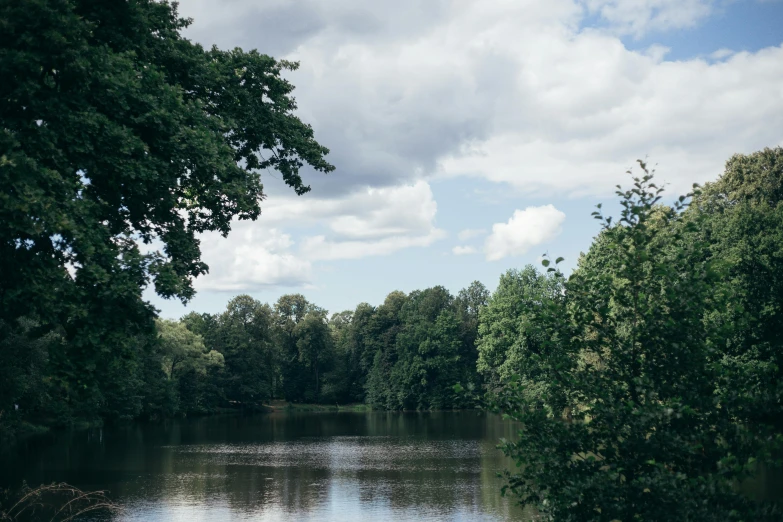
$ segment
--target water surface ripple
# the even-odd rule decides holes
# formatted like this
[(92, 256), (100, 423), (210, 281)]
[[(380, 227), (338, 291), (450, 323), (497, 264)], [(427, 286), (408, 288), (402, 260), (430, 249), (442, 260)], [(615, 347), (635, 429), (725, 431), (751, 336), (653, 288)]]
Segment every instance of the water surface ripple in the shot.
[(494, 521), (523, 519), (521, 510), (499, 495), (502, 482), (496, 475), (510, 464), (495, 447), (501, 437), (513, 436), (513, 426), (498, 417), (475, 412), (392, 413), (281, 413), (247, 416), (219, 416), (56, 434), (30, 440), (1, 458), (9, 463), (0, 472), (1, 484), (65, 481), (86, 489), (106, 489), (125, 509), (114, 521), (219, 521), (336, 520)]

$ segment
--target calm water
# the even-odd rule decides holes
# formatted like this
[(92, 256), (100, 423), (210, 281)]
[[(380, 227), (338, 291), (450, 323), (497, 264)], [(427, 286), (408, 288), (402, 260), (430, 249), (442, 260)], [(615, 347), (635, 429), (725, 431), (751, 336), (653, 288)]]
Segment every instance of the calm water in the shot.
[(222, 416), (58, 434), (30, 440), (1, 457), (0, 486), (26, 481), (32, 485), (57, 481), (67, 482), (88, 490), (105, 489), (126, 509), (116, 520), (128, 521), (335, 520), (385, 521), (390, 520), (451, 520), (480, 521), (519, 520), (524, 514), (510, 501), (499, 496), (502, 482), (495, 474), (510, 464), (495, 447), (499, 438), (513, 436), (513, 427), (499, 417), (473, 412), (401, 413), (372, 412), (368, 413), (278, 413), (249, 416)]

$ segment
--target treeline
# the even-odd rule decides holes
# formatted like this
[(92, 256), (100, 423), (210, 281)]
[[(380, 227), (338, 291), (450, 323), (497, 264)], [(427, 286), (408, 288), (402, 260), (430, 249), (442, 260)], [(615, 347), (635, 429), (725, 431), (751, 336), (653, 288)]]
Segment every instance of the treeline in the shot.
[(362, 402), (381, 409), (439, 409), (465, 406), (466, 397), (453, 393), (456, 382), (476, 388), (481, 383), (476, 370), (477, 351), (475, 345), (479, 308), (486, 303), (488, 292), (481, 283), (475, 282), (454, 297), (443, 286), (410, 293), (393, 292), (377, 308), (363, 302), (354, 310), (328, 315), (327, 311), (309, 302), (300, 294), (282, 296), (272, 307), (245, 295), (230, 300), (225, 312), (216, 315), (189, 313), (180, 322), (158, 321), (159, 348), (149, 353), (165, 371), (154, 382), (146, 383), (145, 389), (161, 389), (157, 396), (168, 397), (160, 413), (191, 412), (206, 413), (224, 407), (256, 407), (275, 399), (298, 403), (344, 404)]
[(455, 383), (478, 390), (482, 382), (476, 369), (479, 310), (487, 303), (488, 291), (481, 283), (475, 282), (454, 296), (440, 286), (410, 293), (392, 292), (379, 307), (362, 302), (355, 310), (329, 314), (300, 294), (284, 295), (271, 307), (243, 294), (232, 299), (221, 314), (190, 313), (178, 321), (156, 319), (153, 331), (125, 342), (132, 347), (129, 354), (107, 348), (105, 358), (111, 371), (92, 396), (96, 402), (85, 404), (61, 394), (50, 363), (64, 347), (65, 340), (54, 332), (35, 339), (35, 325), (27, 320), (24, 332), (8, 338), (8, 349), (2, 352), (4, 373), (3, 403), (19, 405), (24, 418), (55, 424), (69, 424), (73, 418), (108, 419), (158, 418), (186, 414), (204, 414), (230, 409), (261, 409), (272, 400), (327, 404), (365, 403), (380, 409), (433, 409), (456, 408), (470, 405), (465, 395), (454, 392)]
[(520, 465), (508, 477), (508, 487), (523, 503), (536, 506), (545, 517), (560, 521), (625, 520), (773, 521), (783, 519), (780, 483), (753, 501), (741, 493), (747, 482), (761, 473), (769, 477), (783, 476), (783, 148), (732, 157), (722, 177), (667, 206), (646, 165), (628, 190), (618, 189), (621, 209), (618, 219), (603, 216), (600, 207), (593, 215), (602, 222), (602, 230), (568, 278), (557, 269), (559, 259), (544, 258), (544, 274), (532, 268), (506, 274), (480, 316), (478, 366), (487, 380), (490, 404), (520, 422), (519, 437), (505, 443), (502, 449)]

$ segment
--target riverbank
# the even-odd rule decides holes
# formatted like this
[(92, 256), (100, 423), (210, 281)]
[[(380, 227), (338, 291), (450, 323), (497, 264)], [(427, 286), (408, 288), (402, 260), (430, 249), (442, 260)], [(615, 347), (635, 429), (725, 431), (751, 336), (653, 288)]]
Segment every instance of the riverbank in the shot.
[(5, 422), (0, 423), (0, 446), (4, 446), (13, 442), (18, 439), (47, 433), (51, 428), (48, 426), (35, 424), (25, 421), (18, 421), (9, 423)]
[[(144, 418), (136, 418), (127, 420), (81, 419), (77, 418), (66, 421), (38, 417), (30, 420), (22, 419), (18, 416), (9, 419), (7, 415), (5, 419), (0, 416), (0, 445), (5, 446), (29, 437), (44, 434), (53, 430), (74, 430), (79, 431), (87, 429), (132, 422), (156, 422), (164, 419), (160, 417)], [(266, 404), (242, 405), (237, 403), (232, 407), (223, 407), (208, 411), (181, 413), (170, 418), (188, 418), (207, 417), (219, 415), (249, 413), (298, 412), (367, 412), (373, 410), (371, 406), (362, 403), (340, 404), (294, 403), (277, 400)]]
[(363, 412), (372, 411), (372, 407), (363, 403), (341, 404), (327, 404), (305, 403), (292, 403), (285, 401), (272, 401), (271, 403), (263, 405), (273, 411), (302, 412), (338, 412), (342, 411), (353, 412)]
[(191, 412), (179, 414), (171, 417), (144, 417), (124, 420), (84, 419), (72, 419), (67, 422), (56, 422), (51, 419), (37, 418), (32, 421), (18, 419), (11, 423), (0, 423), (0, 445), (6, 446), (18, 440), (46, 433), (53, 430), (72, 430), (79, 431), (92, 428), (138, 422), (157, 422), (167, 419), (183, 419), (238, 414), (288, 412), (294, 413), (301, 412), (310, 412), (314, 413), (323, 412), (350, 412), (359, 413), (377, 411), (395, 411), (404, 413), (419, 412), (454, 412), (477, 411), (473, 408), (461, 409), (423, 410), (380, 410), (364, 403), (334, 404), (302, 403), (293, 403), (282, 400), (275, 400), (271, 402), (251, 405), (235, 403), (230, 407), (223, 407), (208, 411)]

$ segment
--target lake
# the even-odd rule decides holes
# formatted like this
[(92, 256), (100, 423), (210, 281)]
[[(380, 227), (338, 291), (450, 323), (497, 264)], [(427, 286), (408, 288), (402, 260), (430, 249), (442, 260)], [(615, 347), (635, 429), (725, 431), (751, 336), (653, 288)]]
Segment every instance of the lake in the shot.
[(510, 500), (499, 495), (503, 482), (495, 474), (511, 464), (496, 447), (500, 437), (513, 437), (513, 426), (499, 417), (481, 412), (369, 412), (299, 413), (279, 412), (246, 416), (217, 416), (50, 434), (25, 441), (1, 457), (0, 484), (67, 482), (86, 490), (109, 490), (109, 496), (125, 508), (115, 521), (148, 521), (319, 520), (416, 520), (493, 521), (522, 519), (524, 513)]

